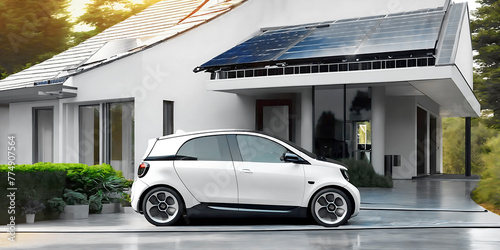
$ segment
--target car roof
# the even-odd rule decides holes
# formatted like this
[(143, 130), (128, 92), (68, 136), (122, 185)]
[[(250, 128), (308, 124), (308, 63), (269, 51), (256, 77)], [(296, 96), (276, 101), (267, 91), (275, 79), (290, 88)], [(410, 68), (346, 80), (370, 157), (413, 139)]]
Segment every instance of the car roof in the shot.
[(219, 133), (221, 134), (239, 132), (244, 132), (262, 134), (264, 133), (258, 131), (247, 129), (214, 129), (212, 130), (204, 130), (188, 132), (180, 131), (176, 131), (176, 133), (169, 135), (163, 136), (156, 138), (159, 140), (174, 138), (179, 137), (189, 136), (198, 135), (208, 134)]

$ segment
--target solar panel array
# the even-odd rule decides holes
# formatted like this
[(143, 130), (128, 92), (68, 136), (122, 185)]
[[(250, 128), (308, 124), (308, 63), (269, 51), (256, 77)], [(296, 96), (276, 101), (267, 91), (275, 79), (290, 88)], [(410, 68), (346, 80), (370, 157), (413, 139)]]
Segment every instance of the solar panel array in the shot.
[(274, 29), (270, 29), (234, 47), (202, 65), (199, 69), (257, 63), (319, 58), (407, 51), (434, 49), (440, 30), (444, 15), (444, 11), (440, 8), (435, 8), (395, 14), (333, 21), (324, 23), (285, 27)]

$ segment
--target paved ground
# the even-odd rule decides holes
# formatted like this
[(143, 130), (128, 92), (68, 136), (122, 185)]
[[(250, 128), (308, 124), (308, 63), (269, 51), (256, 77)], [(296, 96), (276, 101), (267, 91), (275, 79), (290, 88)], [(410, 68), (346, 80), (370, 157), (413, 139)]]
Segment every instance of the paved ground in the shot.
[(423, 178), (425, 179), (396, 181), (393, 189), (362, 188), (362, 211), (346, 225), (336, 228), (327, 228), (310, 224), (303, 220), (197, 220), (186, 226), (166, 227), (156, 227), (150, 224), (140, 215), (130, 211), (120, 214), (92, 215), (86, 220), (49, 221), (17, 225), (17, 243), (8, 243), (6, 234), (0, 234), (0, 247), (6, 247), (10, 249), (69, 249), (139, 249), (147, 247), (171, 247), (175, 249), (191, 249), (195, 248), (212, 249), (304, 249), (308, 248), (317, 249), (343, 248), (356, 249), (378, 249), (382, 248), (397, 249), (404, 246), (414, 249), (440, 248), (445, 249), (500, 249), (500, 217), (483, 209), (470, 199), (470, 191), (477, 185), (477, 180), (471, 179), (436, 178)]

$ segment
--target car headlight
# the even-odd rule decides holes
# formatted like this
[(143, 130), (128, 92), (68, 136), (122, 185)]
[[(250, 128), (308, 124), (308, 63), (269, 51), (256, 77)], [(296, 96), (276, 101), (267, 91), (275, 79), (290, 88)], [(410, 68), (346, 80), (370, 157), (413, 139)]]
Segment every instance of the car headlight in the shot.
[(348, 181), (349, 181), (349, 179), (348, 170), (346, 169), (342, 169), (340, 170), (344, 178)]

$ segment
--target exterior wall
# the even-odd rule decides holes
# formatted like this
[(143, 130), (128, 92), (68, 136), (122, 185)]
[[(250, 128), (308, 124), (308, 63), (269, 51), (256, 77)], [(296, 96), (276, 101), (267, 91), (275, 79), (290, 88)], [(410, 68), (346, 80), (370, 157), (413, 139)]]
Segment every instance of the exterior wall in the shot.
[(390, 155), (401, 155), (401, 166), (393, 167), (393, 179), (410, 179), (416, 175), (416, 106), (416, 97), (400, 97), (386, 96), (386, 113), (385, 154)]
[(10, 133), (9, 128), (9, 106), (7, 105), (0, 105), (0, 136), (2, 143), (0, 143), (0, 164), (7, 164), (8, 160), (7, 159), (7, 137)]
[[(281, 0), (252, 0), (245, 3), (246, 5), (257, 4), (262, 5), (259, 10), (253, 13), (261, 16), (256, 20), (261, 20), (266, 25), (261, 27), (292, 25), (316, 22), (322, 22), (328, 20), (346, 19), (350, 18), (368, 16), (381, 15), (419, 9), (440, 7), (444, 6), (446, 0), (432, 0), (412, 1), (382, 0), (372, 1), (360, 0), (342, 1), (320, 0), (297, 1)], [(314, 15), (304, 14), (300, 13), (314, 13)]]
[(59, 126), (57, 125), (59, 122), (59, 108), (58, 101), (45, 101), (41, 102), (12, 103), (9, 107), (9, 134), (12, 134), (16, 136), (16, 164), (33, 164), (33, 108), (44, 107), (52, 107), (54, 114), (54, 149), (53, 147), (54, 154), (53, 156), (54, 162), (58, 162), (59, 152)]

